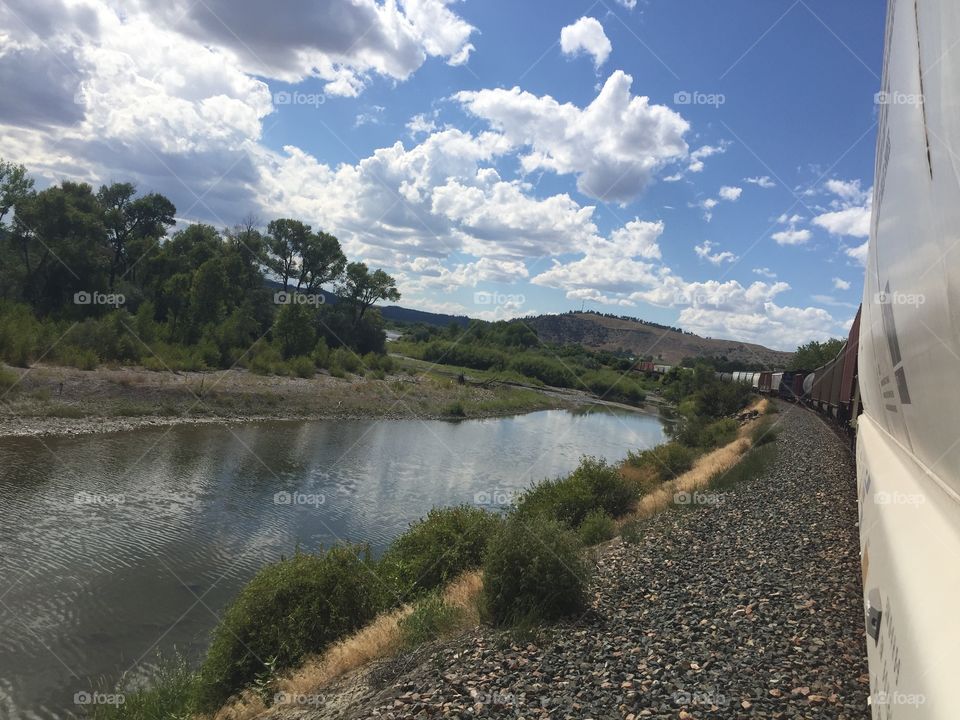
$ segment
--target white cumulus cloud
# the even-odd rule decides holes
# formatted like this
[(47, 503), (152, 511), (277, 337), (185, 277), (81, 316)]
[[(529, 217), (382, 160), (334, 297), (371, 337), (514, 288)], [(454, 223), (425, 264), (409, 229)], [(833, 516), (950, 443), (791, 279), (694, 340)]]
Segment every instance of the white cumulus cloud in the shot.
[(569, 103), (560, 103), (550, 96), (538, 96), (515, 87), (511, 90), (493, 89), (457, 93), (455, 97), (469, 113), (485, 119), (514, 146), (528, 150), (520, 159), (526, 172), (544, 169), (563, 174), (576, 174), (578, 189), (588, 196), (609, 201), (627, 202), (638, 196), (662, 168), (687, 156), (688, 148), (683, 136), (689, 129), (689, 123), (669, 107), (649, 103), (649, 97), (630, 95), (631, 77), (618, 70), (608, 78), (597, 97), (583, 109)]
[(571, 55), (586, 53), (593, 57), (595, 67), (598, 68), (605, 63), (612, 50), (612, 46), (600, 22), (591, 17), (582, 17), (574, 23), (562, 28), (560, 36), (561, 49), (564, 54)]

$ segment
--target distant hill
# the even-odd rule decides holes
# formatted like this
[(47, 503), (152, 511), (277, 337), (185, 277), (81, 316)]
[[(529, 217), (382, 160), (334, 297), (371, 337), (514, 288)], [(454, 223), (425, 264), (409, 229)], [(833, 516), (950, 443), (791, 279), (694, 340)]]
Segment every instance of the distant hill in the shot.
[(773, 350), (760, 345), (728, 340), (704, 338), (678, 329), (625, 317), (618, 317), (589, 312), (573, 312), (559, 315), (546, 315), (524, 319), (538, 334), (542, 341), (560, 344), (575, 343), (586, 347), (613, 351), (626, 350), (638, 356), (651, 355), (667, 364), (675, 364), (686, 357), (725, 357), (731, 361), (763, 365), (769, 367), (785, 367), (793, 353)]
[(402, 323), (420, 323), (447, 328), (453, 322), (465, 328), (470, 322), (470, 317), (427, 312), (393, 305), (390, 306), (378, 306), (381, 316), (386, 320)]

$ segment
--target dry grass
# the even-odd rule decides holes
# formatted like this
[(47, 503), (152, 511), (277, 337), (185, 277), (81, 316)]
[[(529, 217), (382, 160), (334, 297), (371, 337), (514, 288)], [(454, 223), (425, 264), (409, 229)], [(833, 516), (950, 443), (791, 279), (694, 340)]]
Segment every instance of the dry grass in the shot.
[[(274, 692), (283, 693), (293, 697), (318, 693), (337, 679), (376, 660), (393, 656), (402, 649), (403, 639), (400, 622), (412, 612), (412, 605), (405, 606), (379, 615), (373, 622), (332, 646), (321, 655), (309, 659), (290, 676), (277, 681)], [(480, 622), (479, 599), (483, 579), (479, 570), (465, 574), (448, 585), (443, 592), (445, 602), (462, 611), (462, 621), (458, 629), (476, 626)], [(253, 720), (272, 713), (256, 695), (246, 691), (239, 700), (223, 708), (214, 716), (215, 720)]]
[[(739, 429), (737, 439), (698, 458), (691, 469), (673, 480), (659, 485), (642, 496), (633, 512), (617, 521), (620, 527), (631, 521), (647, 518), (669, 507), (673, 502), (675, 494), (683, 492), (691, 493), (708, 487), (716, 477), (731, 469), (751, 447), (750, 433), (766, 412), (769, 402), (768, 398), (760, 398), (747, 408), (751, 411), (755, 410), (760, 413), (760, 417), (745, 424)], [(620, 471), (627, 477), (631, 477), (628, 466), (623, 466)], [(637, 480), (642, 481), (643, 469), (637, 471)]]

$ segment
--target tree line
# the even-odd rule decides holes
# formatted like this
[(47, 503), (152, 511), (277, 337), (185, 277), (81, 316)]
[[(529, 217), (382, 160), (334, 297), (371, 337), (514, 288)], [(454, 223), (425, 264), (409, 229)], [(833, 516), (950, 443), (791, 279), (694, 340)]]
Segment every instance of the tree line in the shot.
[[(101, 360), (130, 360), (138, 343), (178, 361), (185, 353), (202, 366), (229, 366), (245, 354), (269, 352), (283, 360), (312, 354), (320, 343), (330, 349), (344, 346), (358, 353), (383, 352), (385, 335), (379, 313), (369, 311), (380, 300), (397, 301), (400, 296), (392, 277), (361, 262), (349, 262), (337, 237), (293, 218), (271, 220), (263, 230), (252, 215), (231, 228), (220, 230), (208, 224), (193, 224), (168, 234), (176, 224), (175, 204), (158, 192), (139, 193), (133, 183), (119, 182), (99, 187), (68, 181), (38, 191), (24, 166), (0, 160), (0, 340), (16, 338), (22, 347), (32, 336), (38, 346), (64, 324), (79, 323), (95, 335), (105, 326), (126, 330), (134, 336), (93, 349)], [(21, 352), (27, 362), (43, 351), (38, 347)], [(116, 343), (128, 348), (116, 358)]]

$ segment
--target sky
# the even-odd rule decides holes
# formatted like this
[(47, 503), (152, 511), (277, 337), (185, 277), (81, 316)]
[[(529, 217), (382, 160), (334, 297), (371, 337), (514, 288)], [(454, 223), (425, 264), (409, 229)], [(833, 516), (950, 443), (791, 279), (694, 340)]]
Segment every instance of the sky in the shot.
[(176, 204), (179, 225), (202, 221), (224, 229), (253, 214), (262, 222), (290, 216), (338, 236), (348, 256), (385, 269), (397, 279), (404, 306), (493, 320), (584, 308), (670, 324), (706, 336), (756, 342), (779, 349), (846, 334), (862, 293), (872, 191), (885, 3), (790, 0), (312, 0), (0, 0), (0, 157), (26, 165), (40, 188), (67, 179), (98, 184), (132, 180), (142, 192), (161, 191)]

